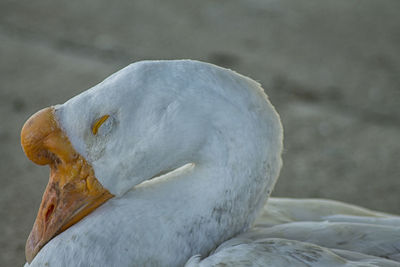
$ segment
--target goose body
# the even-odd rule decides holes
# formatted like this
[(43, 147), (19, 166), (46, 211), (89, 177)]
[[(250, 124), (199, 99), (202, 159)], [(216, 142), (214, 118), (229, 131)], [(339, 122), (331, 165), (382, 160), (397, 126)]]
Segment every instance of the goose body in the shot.
[[(46, 109), (33, 116), (25, 125), (21, 135), (23, 147), (28, 157), (38, 164), (50, 164), (51, 176), (34, 227), (27, 243), (27, 266), (188, 266), (217, 266), (221, 264), (240, 266), (304, 266), (367, 266), (371, 265), (396, 266), (395, 260), (399, 260), (400, 236), (399, 218), (340, 203), (322, 202), (324, 209), (320, 211), (321, 201), (311, 200), (304, 206), (304, 200), (273, 199), (265, 206), (281, 169), (282, 129), (279, 117), (258, 83), (235, 72), (202, 62), (186, 60), (171, 61), (147, 61), (135, 63), (114, 74), (98, 85), (62, 104)], [(345, 240), (337, 235), (337, 231), (346, 231)]]

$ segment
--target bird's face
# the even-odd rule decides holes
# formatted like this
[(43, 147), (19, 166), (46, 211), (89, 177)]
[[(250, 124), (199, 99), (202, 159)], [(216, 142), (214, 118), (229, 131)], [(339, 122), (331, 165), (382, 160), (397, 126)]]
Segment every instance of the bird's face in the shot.
[(102, 83), (62, 104), (41, 110), (32, 116), (24, 125), (21, 134), (21, 143), (27, 157), (37, 164), (50, 166), (50, 178), (39, 209), (35, 223), (26, 244), (26, 261), (31, 262), (40, 249), (51, 239), (90, 213), (113, 196), (119, 197), (138, 184), (191, 162), (204, 141), (204, 131), (207, 120), (195, 119), (204, 109), (195, 106), (193, 98), (187, 102), (183, 92), (177, 97), (174, 91), (180, 93), (192, 77), (182, 83), (171, 75), (169, 66), (159, 65), (134, 64), (112, 76)]
[(92, 167), (82, 156), (75, 151), (67, 137), (60, 128), (54, 114), (54, 108), (46, 108), (33, 115), (25, 124), (21, 133), (21, 143), (24, 150), (29, 159), (38, 164), (50, 166), (50, 178), (44, 194), (42, 200), (33, 228), (28, 238), (26, 245), (26, 258), (30, 263), (39, 251), (51, 238), (65, 230), (88, 214), (100, 205), (113, 196), (113, 195), (100, 184), (96, 178)]

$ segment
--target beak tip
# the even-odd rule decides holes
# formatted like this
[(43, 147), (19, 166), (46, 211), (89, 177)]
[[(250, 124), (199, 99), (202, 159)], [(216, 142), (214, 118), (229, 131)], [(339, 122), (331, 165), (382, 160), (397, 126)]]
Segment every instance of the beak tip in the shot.
[(27, 262), (30, 263), (31, 263), (35, 255), (34, 254), (32, 250), (29, 246), (27, 242), (25, 249), (25, 257)]
[(40, 245), (38, 241), (37, 243), (37, 238), (35, 238), (34, 233), (34, 231), (32, 230), (26, 242), (25, 249), (25, 253), (26, 261), (30, 264), (40, 250)]

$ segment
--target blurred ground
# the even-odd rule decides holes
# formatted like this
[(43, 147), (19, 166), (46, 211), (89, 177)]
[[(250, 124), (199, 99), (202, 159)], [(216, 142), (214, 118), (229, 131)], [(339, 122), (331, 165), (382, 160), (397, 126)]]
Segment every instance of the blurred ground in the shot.
[(192, 58), (210, 62), (233, 69), (261, 82), (281, 115), (285, 130), (285, 142), (284, 167), (273, 195), (278, 196), (331, 198), (389, 212), (400, 213), (400, 122), (400, 0), (343, 0), (329, 1), (315, 0), (183, 1), (104, 1), (14, 1), (0, 0), (0, 113), (2, 121), (0, 125), (0, 258), (0, 266), (18, 266), (24, 263), (24, 244), (33, 223), (48, 177), (48, 168), (36, 166), (25, 158), (19, 143), (19, 132), (24, 122), (31, 114), (44, 107), (64, 101), (99, 82), (110, 74), (132, 62), (144, 59)]

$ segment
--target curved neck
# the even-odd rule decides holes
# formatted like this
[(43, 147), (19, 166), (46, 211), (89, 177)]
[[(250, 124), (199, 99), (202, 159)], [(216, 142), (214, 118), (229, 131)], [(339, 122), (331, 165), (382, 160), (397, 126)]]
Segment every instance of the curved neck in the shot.
[[(141, 246), (135, 246), (136, 255), (135, 261), (142, 259), (144, 263), (147, 258), (154, 258), (153, 251), (162, 251), (157, 256), (162, 265), (169, 265), (176, 266), (182, 264), (191, 256), (198, 254), (205, 256), (211, 250), (224, 241), (245, 230), (252, 225), (260, 209), (265, 203), (274, 185), (280, 169), (280, 155), (281, 143), (270, 136), (276, 130), (268, 121), (259, 123), (256, 128), (253, 121), (246, 120), (243, 124), (236, 127), (225, 127), (226, 125), (213, 125), (214, 129), (213, 133), (198, 153), (197, 161), (190, 166), (158, 181), (152, 181), (139, 185), (129, 192), (122, 198), (114, 200), (117, 205), (126, 207), (125, 213), (129, 213), (134, 224), (129, 226), (130, 236), (126, 238), (126, 243), (139, 239), (141, 244), (151, 244), (151, 250)], [(266, 127), (260, 127), (260, 123), (270, 126)], [(250, 138), (258, 141), (248, 142)]]
[[(137, 266), (182, 266), (188, 258), (197, 254), (204, 256), (220, 243), (251, 226), (258, 212), (268, 197), (278, 176), (281, 165), (282, 133), (279, 117), (257, 83), (228, 71), (217, 69), (200, 81), (205, 84), (178, 90), (177, 104), (167, 107), (166, 111), (156, 114), (167, 114), (157, 121), (159, 136), (148, 141), (160, 142), (148, 147), (143, 147), (143, 161), (137, 160), (139, 153), (131, 155), (132, 146), (136, 148), (140, 142), (133, 138), (130, 146), (116, 146), (111, 143), (106, 147), (116, 153), (107, 153), (100, 162), (95, 162), (98, 172), (112, 180), (108, 170), (123, 170), (127, 166), (132, 167), (119, 178), (125, 182), (136, 168), (126, 159), (135, 158), (136, 166), (148, 165), (168, 169), (181, 166), (191, 162), (195, 164), (193, 168), (178, 172), (167, 179), (145, 183), (135, 187), (121, 196), (111, 199), (84, 219), (49, 242), (36, 257), (35, 262), (43, 259), (51, 265), (58, 265), (58, 258), (45, 258), (53, 255), (52, 251), (65, 251), (65, 256), (71, 256), (82, 265), (129, 266), (134, 262)], [(128, 150), (112, 169), (107, 163), (113, 155), (119, 155), (124, 148)], [(186, 143), (176, 137), (181, 134), (180, 130), (185, 130)], [(153, 123), (153, 120), (137, 120), (138, 124)], [(148, 102), (143, 100), (142, 107), (152, 107)], [(142, 129), (148, 129), (147, 125), (137, 125), (129, 123)], [(150, 135), (146, 132), (138, 140), (146, 139)], [(171, 160), (163, 160), (170, 153), (174, 153)], [(191, 72), (199, 76), (202, 72), (196, 69)], [(114, 142), (130, 140), (114, 138)], [(83, 253), (81, 249), (90, 249), (90, 253)], [(164, 148), (162, 156), (158, 147)], [(137, 184), (138, 180), (132, 179), (132, 183)], [(164, 146), (167, 135), (169, 142)], [(142, 177), (155, 175), (147, 173)], [(189, 162), (184, 162), (180, 158), (185, 158)], [(143, 111), (136, 114), (148, 114)], [(178, 127), (185, 124), (185, 129)], [(220, 83), (225, 86), (214, 86)], [(175, 153), (180, 151), (179, 158)], [(120, 150), (114, 151), (114, 146)], [(154, 97), (158, 94), (149, 94)]]

